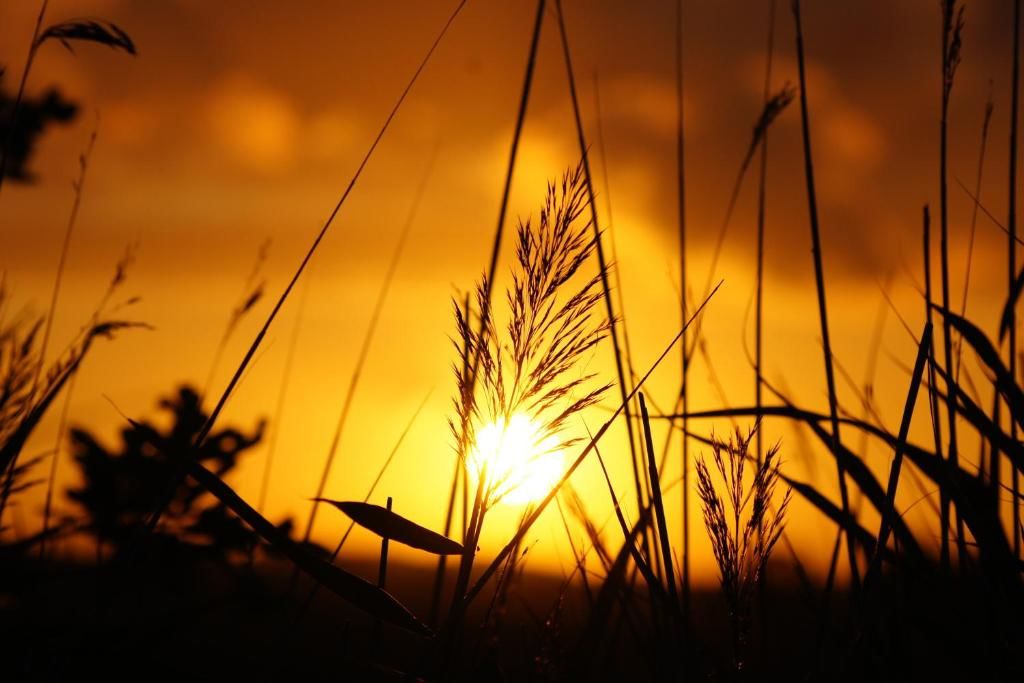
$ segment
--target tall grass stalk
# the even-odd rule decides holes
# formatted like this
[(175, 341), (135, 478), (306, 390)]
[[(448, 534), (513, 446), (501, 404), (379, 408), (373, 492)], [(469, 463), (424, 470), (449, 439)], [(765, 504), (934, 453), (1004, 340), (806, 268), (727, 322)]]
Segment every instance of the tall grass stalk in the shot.
[[(478, 337), (482, 338), (491, 322), (491, 305), (493, 284), (497, 274), (497, 269), (515, 166), (532, 87), (546, 2), (538, 0), (514, 131), (512, 139), (488, 270), (483, 283), (479, 314)], [(454, 645), (461, 630), (463, 596), (470, 580), (478, 535), (477, 521), (481, 514), (484, 479), (482, 475), (478, 482), (463, 544), (465, 551), (461, 557), (448, 619), (449, 641), (444, 646), (447, 651), (441, 653), (440, 667), (446, 668)], [(467, 354), (472, 356), (472, 362), (461, 386), (459, 428), (456, 438), (457, 458), (465, 464), (472, 444), (471, 418), (477, 404), (475, 397), (477, 378), (485, 350), (484, 345), (477, 345)], [(468, 329), (463, 331), (463, 340), (468, 340)]]
[(278, 391), (273, 423), (271, 431), (262, 473), (257, 507), (257, 511), (263, 515), (266, 511), (266, 504), (271, 478), (272, 470), (283, 425), (286, 402), (302, 325), (308, 301), (310, 283), (308, 277), (304, 284), (290, 335)]
[(181, 480), (188, 469), (188, 460), (193, 459), (195, 450), (204, 443), (213, 428), (234, 388), (241, 379), (274, 321), (326, 235), (376, 149), (415, 83), (465, 4), (467, 0), (460, 0), (421, 61), (390, 111), (335, 206), (330, 213), (259, 331), (240, 362), (237, 369), (193, 441), (193, 452), (184, 458), (178, 473), (169, 484), (168, 489), (156, 503), (145, 527), (151, 532), (155, 528)]
[(638, 396), (641, 412), (641, 417), (644, 430), (647, 460), (652, 484), (652, 502), (655, 508), (657, 527), (661, 549), (661, 559), (664, 570), (664, 578), (670, 603), (674, 606), (679, 602), (675, 582), (675, 572), (673, 566), (672, 553), (659, 473), (657, 468), (656, 459), (650, 425), (650, 420), (642, 391)]
[(889, 510), (895, 510), (895, 499), (910, 427), (931, 345), (932, 325), (930, 321), (926, 321), (924, 330), (922, 334), (907, 396), (895, 449), (886, 491), (887, 506), (881, 517), (878, 539), (865, 576), (865, 586), (870, 583), (873, 576), (877, 576), (880, 569), (883, 550), (886, 546), (894, 521), (889, 514)]
[[(943, 451), (942, 446), (941, 421), (938, 392), (936, 381), (936, 364), (933, 338), (928, 339), (929, 355), (928, 373), (929, 379), (928, 388), (929, 406), (935, 452), (940, 455)], [(923, 253), (925, 321), (932, 324), (933, 308), (931, 257), (931, 225), (929, 208), (926, 204), (923, 208)], [(945, 503), (948, 492), (944, 486), (940, 490), (940, 562), (944, 568), (949, 568), (949, 506)]]
[[(759, 412), (763, 406), (763, 389), (762, 384), (764, 343), (763, 336), (764, 312), (764, 249), (765, 245), (768, 155), (768, 130), (765, 130), (761, 143), (759, 165), (757, 216), (756, 261), (755, 324), (755, 352), (754, 359), (755, 381), (755, 405)], [(769, 0), (769, 10), (764, 80), (762, 96), (763, 106), (767, 107), (771, 96), (776, 10), (776, 0)], [(763, 638), (767, 631), (766, 616), (766, 599), (763, 582), (758, 598), (761, 606), (760, 632)], [(758, 429), (755, 438), (755, 456), (759, 467), (762, 461), (763, 445), (762, 430)], [(759, 525), (758, 532), (759, 538), (763, 533), (763, 528)]]
[[(820, 235), (811, 144), (804, 51), (804, 41), (801, 21), (800, 0), (793, 0), (792, 6), (796, 27), (796, 42), (800, 89), (800, 101), (805, 172), (814, 264), (819, 316), (824, 352), (824, 362), (828, 393), (832, 438), (831, 449), (838, 454), (841, 444), (838, 411), (828, 320)], [(847, 533), (846, 542), (852, 588), (855, 596), (859, 591), (859, 572), (854, 540)], [(850, 512), (849, 499), (845, 470), (839, 458), (836, 457), (837, 474), (843, 514), (848, 516)]]
[[(464, 539), (467, 533), (467, 493), (469, 485), (465, 463), (460, 456), (456, 453), (445, 517), (444, 532), (445, 537), (450, 536), (459, 489), (463, 491), (462, 512), (462, 533)], [(436, 627), (439, 621), (441, 600), (447, 567), (447, 555), (439, 555), (433, 583), (428, 623), (432, 627)], [(468, 376), (470, 369), (469, 345), (463, 339), (461, 359), (462, 371)], [(464, 317), (469, 320), (470, 312), (470, 300), (467, 292), (462, 308)]]
[[(967, 252), (960, 316), (967, 317), (968, 296), (969, 292), (978, 215), (981, 202), (982, 182), (989, 127), (994, 109), (992, 94), (990, 89), (984, 112), (973, 203), (970, 232)], [(963, 338), (958, 336), (957, 353), (957, 379), (959, 379), (962, 362)]]
[[(764, 251), (768, 149), (768, 131), (766, 130), (761, 141), (758, 189), (757, 224), (756, 302), (755, 307), (755, 404), (758, 409), (762, 408), (763, 390), (761, 380), (763, 369), (763, 329)], [(772, 68), (774, 49), (774, 35), (776, 0), (770, 0), (769, 20), (763, 93), (763, 102), (766, 107), (771, 97)], [(755, 455), (760, 465), (763, 450), (762, 433), (758, 429), (755, 439)]]
[[(685, 330), (687, 318), (687, 255), (685, 150), (684, 67), (683, 0), (675, 0), (675, 51), (674, 60), (676, 103), (676, 165), (678, 240), (679, 258), (680, 320), (684, 325), (680, 354), (681, 367), (680, 404), (684, 416), (689, 412), (689, 363), (691, 355)], [(688, 420), (682, 418), (681, 451), (682, 488), (681, 497), (682, 513), (681, 518), (682, 538), (681, 559), (682, 635), (684, 647), (688, 647), (691, 609), (690, 550), (690, 536), (689, 513), (690, 506)]]
[[(79, 173), (77, 179), (72, 182), (73, 200), (65, 231), (40, 347), (38, 362), (33, 384), (33, 392), (38, 384), (45, 362), (45, 358), (58, 303), (74, 228), (76, 224), (89, 163), (99, 130), (94, 129), (90, 137), (85, 150), (79, 157)], [(70, 379), (62, 408), (47, 484), (43, 515), (43, 534), (40, 541), (40, 558), (45, 558), (46, 542), (50, 526), (53, 492), (56, 480), (62, 439), (64, 435), (64, 427), (77, 374)], [(3, 170), (0, 165), (0, 177)]]
[[(1016, 214), (1018, 131), (1020, 40), (1020, 0), (1014, 0), (1014, 15), (1010, 136), (1009, 142), (1008, 201), (1008, 281), (1010, 301), (1009, 317), (1008, 370), (1013, 381), (1017, 382), (1017, 346), (1016, 309), (1012, 301), (1016, 271), (1016, 243), (1017, 239)], [(1014, 556), (1020, 559), (1021, 547), (1021, 533), (1019, 468), (1013, 466), (1011, 470), (1011, 483), (1013, 496), (1012, 507), (1012, 529)], [(1017, 424), (1011, 415), (1010, 424), (1010, 436), (1014, 442), (1017, 437)], [(998, 461), (993, 468), (999, 468)]]
[[(599, 270), (601, 277), (601, 284), (615, 361), (620, 397), (623, 401), (630, 390), (630, 383), (627, 379), (618, 332), (618, 322), (615, 313), (594, 192), (589, 157), (589, 151), (581, 116), (569, 43), (561, 0), (555, 0), (556, 10), (577, 136), (582, 163)], [(631, 406), (627, 403), (623, 414), (627, 430), (638, 509), (643, 507), (645, 499), (652, 495), (651, 482), (647, 479), (641, 480), (642, 458), (637, 445)]]
[[(944, 0), (942, 8), (943, 34), (942, 50), (943, 82), (940, 128), (940, 254), (942, 307), (950, 311), (948, 220), (947, 149), (948, 141), (948, 108), (956, 70), (961, 58), (960, 53), (962, 42), (961, 34), (963, 27), (963, 5), (958, 8), (956, 0)], [(958, 447), (955, 397), (956, 391), (955, 387), (946, 393), (948, 453), (949, 467), (958, 468)], [(943, 350), (947, 377), (956, 384), (952, 350), (952, 330), (948, 316), (943, 317)], [(958, 564), (962, 567), (966, 557), (966, 551), (962, 532), (963, 528), (957, 511)], [(948, 534), (950, 498), (945, 494), (943, 501), (944, 532)]]
[(615, 222), (612, 207), (611, 193), (604, 135), (599, 79), (595, 72), (593, 80), (595, 117), (597, 136), (597, 146), (600, 160), (605, 202), (605, 210), (607, 217), (607, 228), (613, 261), (611, 270), (615, 279), (615, 288), (618, 305), (618, 322), (622, 332), (623, 347), (629, 376), (631, 383), (636, 381), (636, 372), (633, 362), (633, 357), (628, 329), (623, 292), (622, 275), (617, 249), (618, 242), (616, 235), (618, 228)]
[(330, 445), (313, 500), (311, 509), (303, 535), (303, 543), (309, 542), (320, 503), (324, 493), (365, 364), (373, 343), (381, 314), (383, 310), (413, 225), (436, 159), (438, 149), (436, 144), (429, 158), (423, 175), (416, 189), (413, 200), (397, 241), (372, 310), (371, 315), (342, 404)]

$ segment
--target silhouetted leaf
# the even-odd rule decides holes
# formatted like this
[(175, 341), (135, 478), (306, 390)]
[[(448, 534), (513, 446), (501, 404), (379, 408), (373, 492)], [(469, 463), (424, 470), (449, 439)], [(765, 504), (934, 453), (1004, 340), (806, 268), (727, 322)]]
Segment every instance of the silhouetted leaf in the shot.
[(1021, 292), (1024, 291), (1024, 269), (1021, 269), (1013, 282), (1011, 291), (1004, 306), (1001, 318), (999, 337), (1001, 343), (1009, 331), (1011, 324), (1011, 318), (1020, 297)]
[[(895, 498), (910, 427), (932, 341), (932, 323), (929, 319), (925, 325), (920, 341), (898, 436), (886, 491), (887, 504), (882, 515), (876, 548), (885, 548), (894, 519), (888, 516), (895, 512)], [(872, 557), (865, 579), (865, 584), (881, 567), (881, 556), (876, 552)]]
[(247, 503), (219, 477), (194, 460), (187, 460), (188, 474), (236, 514), (266, 540), (286, 555), (300, 568), (346, 601), (374, 616), (404, 629), (423, 634), (431, 634), (430, 630), (399, 602), (384, 590), (337, 566), (314, 557), (286, 536), (275, 526)]
[(1003, 363), (998, 351), (985, 334), (974, 324), (962, 317), (938, 305), (933, 305), (934, 309), (944, 316), (948, 321), (971, 347), (982, 361), (995, 374), (995, 383), (999, 390), (1007, 400), (1012, 413), (1013, 418), (1019, 425), (1024, 426), (1024, 394), (1014, 378)]
[(349, 501), (338, 501), (321, 498), (317, 501), (328, 503), (338, 508), (356, 523), (383, 538), (387, 538), (421, 550), (440, 555), (454, 555), (463, 553), (463, 547), (460, 543), (421, 526), (399, 515), (380, 506), (366, 503)]
[(115, 49), (120, 49), (132, 55), (137, 55), (135, 46), (129, 35), (114, 23), (101, 20), (81, 19), (61, 23), (50, 26), (39, 36), (36, 43), (37, 47), (49, 39), (59, 40), (69, 51), (74, 52), (69, 41), (77, 40), (102, 44)]
[[(852, 536), (855, 541), (863, 546), (869, 554), (874, 554), (876, 550), (876, 539), (867, 529), (860, 525), (852, 515), (844, 512), (830, 500), (813, 486), (804, 482), (795, 480), (785, 475), (781, 475), (782, 479), (803, 498)], [(877, 548), (882, 556), (892, 560), (896, 555), (888, 548)]]

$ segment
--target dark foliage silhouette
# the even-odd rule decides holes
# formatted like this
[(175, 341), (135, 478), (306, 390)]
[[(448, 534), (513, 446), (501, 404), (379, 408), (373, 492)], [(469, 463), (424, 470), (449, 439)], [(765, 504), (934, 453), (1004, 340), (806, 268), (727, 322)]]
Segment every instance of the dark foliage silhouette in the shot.
[(28, 183), (36, 181), (37, 177), (30, 167), (30, 162), (35, 151), (39, 137), (48, 129), (56, 124), (65, 125), (70, 124), (79, 114), (79, 105), (63, 97), (57, 88), (50, 88), (36, 98), (25, 97), (17, 107), (16, 100), (4, 91), (0, 90), (0, 139), (9, 141), (8, 156), (5, 168), (5, 176), (14, 181)]
[[(181, 386), (173, 396), (160, 400), (159, 407), (171, 414), (173, 421), (168, 428), (162, 429), (148, 422), (136, 422), (122, 430), (119, 446), (112, 450), (103, 445), (96, 436), (83, 429), (73, 429), (70, 437), (73, 456), (81, 469), (84, 481), (81, 487), (69, 490), (68, 495), (82, 507), (87, 518), (86, 528), (101, 541), (122, 550), (132, 540), (156, 497), (176, 471), (175, 459), (187, 453), (207, 417), (202, 410), (198, 393), (188, 386)], [(220, 504), (202, 504), (203, 489), (191, 480), (184, 480), (175, 491), (173, 501), (155, 537), (169, 545), (195, 549), (205, 548), (223, 556), (234, 551), (250, 551), (257, 536)], [(196, 458), (219, 476), (223, 476), (235, 468), (240, 458), (261, 441), (266, 423), (261, 421), (249, 432), (227, 427), (213, 433), (196, 453)]]

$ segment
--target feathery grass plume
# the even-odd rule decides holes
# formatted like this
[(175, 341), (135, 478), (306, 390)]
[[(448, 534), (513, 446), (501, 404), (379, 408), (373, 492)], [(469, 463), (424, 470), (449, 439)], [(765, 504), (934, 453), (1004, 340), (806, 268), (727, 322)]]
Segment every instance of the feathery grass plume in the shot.
[(109, 306), (110, 299), (125, 280), (127, 269), (135, 255), (131, 246), (115, 267), (115, 274), (89, 319), (57, 357), (45, 373), (41, 373), (39, 367), (43, 363), (40, 339), (45, 319), (32, 320), (18, 314), (5, 322), (2, 314), (9, 298), (4, 282), (0, 281), (0, 477), (4, 478), (0, 500), (0, 519), (13, 491), (13, 478), (22, 449), (57, 396), (72, 379), (97, 337), (112, 338), (115, 332), (125, 329), (150, 327), (143, 323), (114, 319), (121, 309), (136, 302), (137, 298), (132, 297), (114, 306)]
[(772, 512), (771, 505), (780, 476), (777, 445), (769, 449), (760, 463), (756, 464), (748, 487), (745, 481), (746, 462), (753, 459), (749, 452), (750, 443), (757, 429), (756, 425), (745, 437), (739, 430), (728, 442), (712, 437), (712, 460), (725, 486), (725, 496), (720, 496), (713, 482), (705, 458), (699, 456), (696, 461), (697, 489), (702, 505), (704, 522), (719, 570), (721, 584), (729, 605), (736, 671), (741, 672), (744, 666), (744, 649), (748, 635), (751, 604), (755, 589), (761, 581), (771, 553), (785, 526), (785, 516), (791, 496), (791, 489), (787, 489), (779, 506)]
[[(480, 353), (480, 386), (483, 398), (479, 401), (470, 387), (470, 377), (464, 362), (453, 365), (458, 395), (454, 400), (457, 418), (448, 422), (456, 440), (469, 445), (480, 427), (494, 423), (506, 429), (514, 416), (523, 415), (537, 425), (533, 446), (543, 446), (534, 458), (571, 446), (578, 439), (561, 437), (567, 419), (597, 402), (610, 385), (591, 386), (595, 373), (571, 374), (579, 361), (609, 333), (610, 325), (594, 308), (601, 300), (600, 273), (590, 276), (568, 294), (564, 291), (595, 251), (595, 242), (584, 214), (588, 205), (582, 165), (565, 172), (559, 185), (550, 182), (539, 220), (520, 222), (517, 233), (516, 258), (511, 285), (505, 294), (510, 316), (505, 330), (508, 338), (503, 340), (494, 316), (489, 316), (484, 327), (476, 329), (458, 302), (454, 302), (458, 341), (454, 342), (461, 359)], [(489, 471), (487, 462), (470, 462), (476, 470), (485, 510), (503, 499), (517, 484), (507, 473)], [(484, 277), (476, 289), (477, 305), (484, 306), (489, 284)], [(459, 427), (463, 422), (468, 426), (465, 433)]]
[[(42, 320), (28, 321), (20, 316), (10, 321), (0, 321), (0, 443), (6, 443), (21, 422), (21, 418), (28, 410), (31, 403), (32, 384), (37, 363), (35, 351), (36, 343), (42, 324)], [(0, 306), (6, 303), (7, 295), (6, 289), (0, 286)]]
[(50, 39), (58, 40), (68, 51), (75, 54), (70, 41), (83, 41), (106, 45), (112, 49), (119, 49), (133, 56), (137, 54), (136, 48), (131, 38), (125, 31), (115, 24), (101, 19), (77, 19), (52, 25), (40, 34), (35, 43), (37, 47)]
[(942, 0), (944, 42), (943, 75), (943, 98), (948, 101), (952, 89), (956, 71), (961, 61), (962, 33), (964, 26), (964, 6), (955, 0)]
[[(519, 474), (553, 452), (570, 446), (577, 440), (560, 435), (568, 419), (597, 402), (610, 385), (593, 388), (593, 374), (570, 375), (581, 358), (609, 334), (611, 323), (593, 309), (602, 300), (601, 279), (606, 273), (601, 269), (569, 293), (564, 292), (596, 249), (596, 237), (591, 235), (591, 221), (581, 218), (589, 207), (583, 163), (564, 173), (560, 186), (550, 182), (539, 220), (519, 221), (516, 243), (516, 261), (512, 269), (512, 283), (505, 293), (508, 310), (507, 335), (501, 335), (490, 305), (492, 275), (484, 274), (476, 290), (476, 314), (454, 302), (458, 340), (453, 340), (460, 362), (454, 365), (457, 393), (454, 403), (456, 418), (449, 420), (458, 457), (475, 476), (474, 498), (448, 619), (447, 636), (439, 651), (441, 667), (447, 668), (462, 630), (464, 610), (478, 589), (467, 592), (477, 544), (487, 511), (520, 485)], [(522, 463), (511, 463), (501, 447), (511, 431), (522, 429), (530, 452)], [(484, 426), (494, 435), (494, 454), (478, 446), (476, 436)], [(483, 574), (490, 577), (494, 563)], [(463, 361), (473, 357), (472, 365)], [(478, 400), (477, 386), (483, 394)]]

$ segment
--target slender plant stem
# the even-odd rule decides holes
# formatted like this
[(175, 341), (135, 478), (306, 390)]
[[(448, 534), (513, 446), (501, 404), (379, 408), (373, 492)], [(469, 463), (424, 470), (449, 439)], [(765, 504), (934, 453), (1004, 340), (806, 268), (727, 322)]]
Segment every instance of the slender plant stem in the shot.
[[(1017, 235), (1016, 220), (1018, 111), (1019, 103), (1020, 23), (1020, 0), (1014, 0), (1013, 52), (1009, 164), (1008, 214), (1007, 225), (1009, 234), (1008, 241), (1008, 284), (1011, 298), (1016, 274), (1016, 243)], [(1021, 530), (1019, 474), (1018, 468), (1012, 466), (1011, 483), (1013, 495), (1012, 510), (1012, 530), (1014, 557), (1019, 559), (1021, 551)], [(1016, 308), (1011, 304), (1009, 322), (1008, 369), (1013, 381), (1017, 382), (1017, 351)], [(1011, 439), (1017, 441), (1017, 422), (1012, 417), (1009, 421)]]
[[(685, 171), (685, 135), (683, 33), (683, 0), (676, 0), (675, 33), (675, 53), (674, 58), (676, 94), (676, 125), (677, 205), (680, 293), (680, 319), (684, 324), (687, 320), (687, 249)], [(690, 556), (690, 536), (689, 513), (690, 505), (688, 420), (684, 417), (682, 421), (681, 450), (682, 488), (681, 496), (682, 514), (681, 600), (683, 648), (688, 647), (691, 603)], [(688, 348), (688, 336), (684, 327), (681, 346), (681, 374), (680, 395), (681, 409), (684, 414), (689, 413), (689, 387), (688, 378), (691, 353)]]
[[(933, 438), (936, 454), (942, 454), (941, 422), (935, 372), (936, 364), (933, 339), (929, 339), (929, 379), (928, 388)], [(933, 307), (931, 261), (931, 226), (929, 209), (927, 205), (923, 208), (923, 255), (925, 290), (925, 318), (928, 323), (932, 323)], [(940, 494), (940, 562), (945, 569), (949, 567), (949, 530), (948, 506), (941, 503), (948, 494), (945, 487), (941, 487)]]
[[(990, 91), (986, 104), (982, 128), (978, 165), (975, 187), (969, 240), (968, 245), (960, 316), (966, 319), (975, 240), (977, 219), (981, 202), (981, 192), (988, 133), (993, 111), (992, 95)], [(956, 376), (958, 381), (962, 364), (963, 337), (959, 335), (957, 349), (957, 372)]]
[[(79, 174), (77, 180), (73, 182), (74, 198), (65, 231), (49, 307), (46, 318), (33, 385), (34, 392), (41, 376), (61, 289), (72, 237), (77, 220), (90, 158), (97, 138), (98, 130), (94, 129), (85, 150), (79, 159)], [(40, 544), (40, 558), (44, 558), (52, 505), (53, 491), (56, 481), (59, 458), (69, 406), (77, 376), (77, 372), (70, 379), (59, 422), (47, 485), (43, 519), (43, 534)]]
[(339, 446), (344, 429), (369, 352), (372, 347), (380, 317), (384, 307), (421, 202), (437, 156), (437, 144), (435, 146), (416, 191), (413, 200), (378, 293), (347, 389), (313, 502), (303, 537), (304, 543), (309, 541), (313, 530), (315, 520)]
[(627, 324), (620, 263), (617, 250), (617, 227), (613, 217), (610, 185), (604, 137), (602, 112), (600, 95), (599, 80), (595, 72), (594, 77), (594, 98), (597, 135), (597, 143), (600, 160), (607, 218), (607, 227), (612, 255), (612, 269), (615, 280), (615, 287), (618, 304), (619, 324), (621, 326), (623, 345), (630, 381), (635, 381), (636, 375)]
[[(546, 2), (539, 0), (533, 26), (524, 79), (511, 146), (491, 256), (480, 315), (479, 327), (481, 339), (489, 323), (491, 302), (514, 171), (532, 87)], [(464, 596), (470, 580), (477, 542), (484, 512), (482, 508), (484, 488), (486, 484), (486, 465), (477, 480), (474, 502), (466, 536), (446, 627), (447, 635), (442, 645), (440, 666), (443, 672), (448, 669), (454, 646), (458, 639), (461, 630), (465, 603)], [(461, 416), (460, 438), (457, 445), (459, 460), (465, 463), (470, 445), (467, 441), (469, 412)], [(475, 350), (467, 391), (471, 397), (474, 393), (483, 351), (482, 343)]]
[[(768, 132), (766, 128), (761, 141), (757, 215), (757, 245), (755, 323), (755, 404), (759, 410), (762, 406), (763, 390), (761, 379), (763, 371), (763, 309), (764, 253), (766, 195), (768, 152)], [(775, 0), (770, 0), (769, 27), (766, 54), (766, 61), (763, 91), (763, 101), (766, 106), (770, 97), (774, 39), (775, 9)], [(757, 429), (755, 445), (757, 463), (760, 467), (763, 452), (762, 429)]]
[[(461, 482), (464, 495), (462, 508), (463, 520), (462, 527), (463, 541), (467, 538), (466, 502), (465, 498), (468, 487), (463, 459), (456, 452), (444, 527), (444, 536), (450, 536), (456, 502), (456, 498)], [(439, 619), (442, 593), (447, 566), (447, 555), (439, 555), (435, 574), (428, 623), (432, 627), (436, 627)], [(468, 354), (469, 350), (468, 344), (463, 344), (462, 362), (464, 374), (468, 375), (470, 359)], [(464, 298), (463, 313), (465, 319), (470, 320), (470, 301), (468, 292)]]
[[(849, 499), (844, 466), (838, 456), (841, 446), (837, 400), (828, 322), (820, 235), (810, 135), (810, 126), (807, 97), (803, 35), (801, 21), (800, 0), (793, 0), (793, 10), (796, 26), (796, 39), (800, 88), (800, 100), (805, 173), (806, 179), (816, 285), (827, 383), (832, 435), (832, 448), (836, 455), (837, 473), (842, 511), (847, 517), (850, 513)], [(851, 534), (846, 534), (846, 543), (850, 572), (851, 586), (855, 596), (859, 593), (859, 574), (855, 542)]]
[[(630, 391), (630, 384), (627, 379), (618, 332), (618, 325), (615, 313), (597, 210), (585, 133), (582, 121), (564, 15), (561, 0), (555, 0), (556, 10), (576, 130), (582, 160), (601, 283), (616, 367), (620, 397), (623, 401)], [(631, 406), (627, 403), (623, 414), (627, 429), (638, 509), (642, 509), (646, 499), (652, 495), (649, 479), (641, 480), (641, 456), (638, 449)]]
[[(955, 9), (953, 0), (947, 0), (943, 13), (943, 84), (940, 127), (940, 268), (942, 305), (946, 312), (950, 310), (948, 219), (947, 151), (948, 141), (948, 111), (952, 77), (947, 75), (951, 48), (949, 41), (953, 28), (951, 23)], [(948, 452), (948, 464), (951, 470), (958, 468), (958, 445), (955, 397), (958, 392), (954, 389), (946, 392)], [(943, 316), (943, 349), (947, 377), (956, 384), (952, 350), (952, 327), (948, 316)], [(958, 527), (958, 564), (962, 567), (966, 556), (961, 524), (957, 511)], [(950, 498), (947, 487), (943, 487), (942, 516), (945, 521), (947, 534), (950, 512)]]
[(50, 530), (50, 522), (52, 511), (53, 494), (56, 486), (59, 458), (66, 430), (70, 405), (74, 392), (78, 376), (76, 371), (69, 380), (58, 423), (50, 469), (47, 482), (47, 487), (44, 505), (43, 526), (43, 531), (40, 537), (39, 555), (41, 560), (45, 560), (47, 544)]
[(310, 281), (307, 277), (303, 288), (290, 337), (282, 372), (274, 415), (275, 423), (272, 430), (262, 473), (257, 509), (261, 514), (265, 514), (265, 510), (272, 470), (280, 435), (283, 425), (283, 420), (287, 396), (293, 369), (296, 351), (308, 300)]
[(193, 452), (184, 457), (177, 474), (173, 478), (163, 496), (156, 504), (146, 524), (146, 530), (151, 531), (155, 528), (181, 480), (187, 472), (189, 462), (208, 437), (233, 390), (240, 380), (281, 309), (322, 242), (380, 142), (410, 91), (465, 4), (467, 0), (460, 0), (435, 39), (395, 103), (361, 161), (338, 201), (321, 228), (288, 284), (285, 288), (247, 351), (211, 413), (193, 441)]
[[(383, 477), (390, 467), (405, 440), (429, 399), (432, 392), (428, 392), (406, 424), (362, 500), (366, 504), (372, 496)], [(322, 583), (314, 578), (314, 584), (306, 598), (301, 604), (293, 620), (290, 621), (286, 632), (282, 634), (282, 639), (293, 637), (298, 631), (298, 627), (310, 608), (317, 595)], [(331, 555), (330, 561), (334, 562), (342, 551), (355, 525), (355, 521), (351, 521)]]
[[(757, 247), (755, 313), (755, 405), (759, 412), (763, 406), (763, 388), (762, 384), (764, 344), (763, 335), (764, 311), (763, 301), (764, 285), (764, 247), (765, 243), (768, 154), (768, 136), (770, 127), (766, 127), (761, 141), (757, 213)], [(772, 72), (774, 49), (774, 37), (776, 10), (776, 0), (770, 0), (763, 94), (763, 105), (767, 108), (771, 95)], [(767, 576), (763, 576), (758, 585), (759, 616), (758, 625), (762, 642), (766, 639), (768, 630), (767, 619)], [(762, 462), (763, 446), (763, 428), (757, 428), (755, 438), (755, 451), (756, 461), (759, 470)], [(759, 516), (757, 532), (758, 543), (763, 537), (763, 523)], [(767, 565), (764, 571), (766, 575), (770, 569)]]
[(894, 521), (888, 511), (895, 510), (895, 500), (904, 454), (917, 397), (931, 345), (932, 327), (931, 321), (927, 321), (918, 347), (918, 351), (898, 435), (886, 491), (887, 504), (883, 512), (876, 544), (865, 578), (865, 586), (867, 586), (880, 569), (883, 552), (888, 540)]

